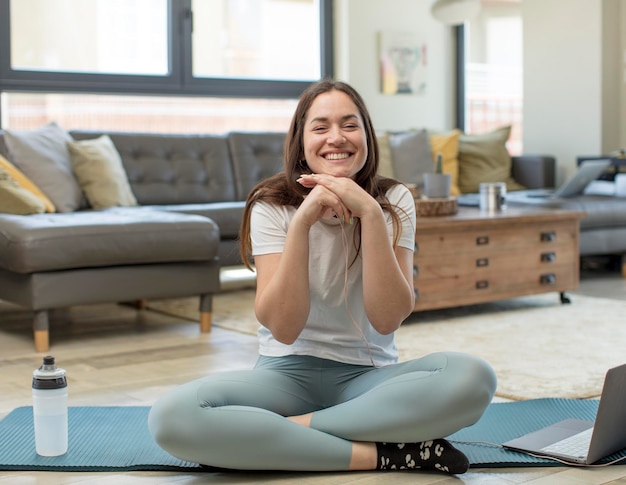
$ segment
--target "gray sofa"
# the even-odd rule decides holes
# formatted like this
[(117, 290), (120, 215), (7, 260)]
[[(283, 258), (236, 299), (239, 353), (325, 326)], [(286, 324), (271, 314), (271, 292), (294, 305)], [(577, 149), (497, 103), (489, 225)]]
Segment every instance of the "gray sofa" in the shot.
[[(201, 331), (209, 331), (211, 324), (212, 295), (220, 290), (219, 267), (240, 264), (237, 238), (244, 202), (248, 192), (257, 182), (281, 169), (284, 134), (273, 133), (233, 133), (223, 136), (197, 135), (167, 135), (124, 133), (107, 133), (117, 149), (139, 206), (69, 212), (22, 215), (0, 214), (0, 299), (20, 305), (33, 311), (33, 328), (36, 351), (45, 352), (49, 347), (49, 310), (79, 304), (138, 301), (199, 295)], [(104, 133), (76, 131), (70, 133), (75, 140), (96, 138)], [(0, 154), (10, 161), (11, 157), (0, 131)]]

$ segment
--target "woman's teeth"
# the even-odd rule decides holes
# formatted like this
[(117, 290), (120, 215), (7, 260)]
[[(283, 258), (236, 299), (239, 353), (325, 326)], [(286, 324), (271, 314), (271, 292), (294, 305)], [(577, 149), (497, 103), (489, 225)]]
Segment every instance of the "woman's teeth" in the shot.
[(328, 160), (337, 160), (344, 159), (349, 157), (349, 153), (333, 153), (325, 155), (325, 158)]

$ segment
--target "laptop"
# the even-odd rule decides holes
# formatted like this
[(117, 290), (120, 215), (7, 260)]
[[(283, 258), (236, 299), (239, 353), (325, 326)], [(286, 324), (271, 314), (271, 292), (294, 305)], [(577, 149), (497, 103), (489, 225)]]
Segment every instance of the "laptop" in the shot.
[[(577, 464), (589, 465), (626, 447), (626, 364), (608, 370), (605, 379), (595, 422), (572, 419), (565, 420), (512, 440), (503, 443), (503, 448)], [(574, 444), (579, 447), (576, 450)]]
[(571, 198), (581, 195), (589, 184), (600, 176), (611, 163), (611, 159), (600, 159), (598, 160), (588, 160), (581, 163), (578, 167), (577, 171), (564, 182), (560, 187), (555, 190), (547, 189), (537, 189), (523, 190), (509, 193), (507, 197), (512, 201), (523, 198), (553, 199), (562, 198)]

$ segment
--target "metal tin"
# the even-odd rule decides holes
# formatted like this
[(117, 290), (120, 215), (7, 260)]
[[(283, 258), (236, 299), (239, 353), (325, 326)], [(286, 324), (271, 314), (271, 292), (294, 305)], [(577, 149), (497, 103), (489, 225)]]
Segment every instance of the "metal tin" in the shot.
[(486, 212), (500, 212), (506, 209), (506, 184), (502, 182), (496, 183), (482, 183), (479, 185), (480, 197), (480, 210)]

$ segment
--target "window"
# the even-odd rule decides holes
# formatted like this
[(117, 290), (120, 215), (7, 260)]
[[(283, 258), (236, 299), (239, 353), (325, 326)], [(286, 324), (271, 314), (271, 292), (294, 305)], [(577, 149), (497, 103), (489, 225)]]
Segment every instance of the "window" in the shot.
[(309, 80), (320, 79), (320, 19), (316, 12), (320, 9), (316, 1), (254, 0), (193, 0), (194, 21), (192, 50), (193, 54), (193, 77), (204, 77)]
[(483, 0), (480, 15), (457, 29), (457, 44), (460, 51), (458, 71), (460, 85), (458, 100), (458, 125), (468, 133), (484, 133), (508, 124), (513, 127), (507, 146), (511, 154), (516, 155), (522, 153), (523, 62), (522, 55), (523, 43), (522, 20), (520, 8), (520, 0), (499, 1)]
[[(191, 132), (207, 127), (206, 116), (216, 116), (224, 122), (218, 125), (258, 129), (281, 125), (285, 131), (297, 97), (309, 83), (332, 74), (331, 0), (0, 0), (0, 126), (21, 129), (37, 126), (48, 119), (66, 120), (65, 128), (92, 126), (96, 129), (113, 129), (124, 124), (121, 117), (125, 114), (137, 119), (138, 130), (167, 130), (173, 123), (164, 113), (183, 113)], [(119, 124), (110, 118), (115, 105)], [(107, 118), (103, 123), (89, 121), (88, 116), (95, 120)], [(257, 128), (250, 127), (253, 120), (257, 120)], [(142, 110), (147, 118), (140, 120)]]
[(169, 70), (167, 44), (167, 0), (161, 0), (51, 0), (20, 0), (11, 2), (10, 9), (11, 28), (10, 47), (10, 59), (11, 69), (19, 71), (31, 71), (139, 75), (167, 75)]

